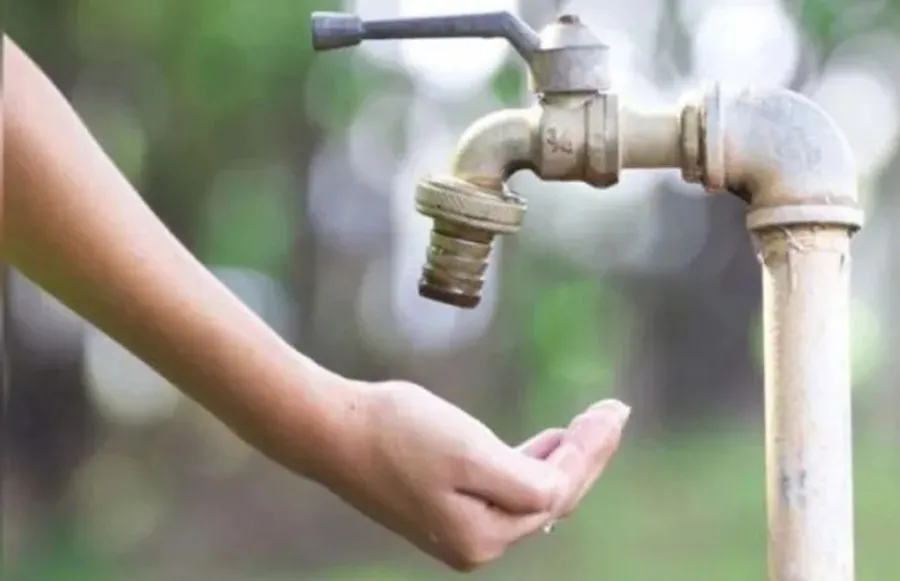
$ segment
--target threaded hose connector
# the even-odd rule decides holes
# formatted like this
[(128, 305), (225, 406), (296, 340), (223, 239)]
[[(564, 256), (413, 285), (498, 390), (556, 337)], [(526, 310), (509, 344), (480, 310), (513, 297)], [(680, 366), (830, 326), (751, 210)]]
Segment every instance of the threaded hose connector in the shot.
[(525, 202), (505, 188), (501, 191), (491, 190), (452, 176), (431, 176), (422, 180), (417, 187), (416, 208), (422, 214), (434, 220), (426, 262), (419, 284), (420, 296), (462, 308), (473, 308), (479, 304), (494, 237), (499, 234), (512, 234), (520, 229), (526, 209)]

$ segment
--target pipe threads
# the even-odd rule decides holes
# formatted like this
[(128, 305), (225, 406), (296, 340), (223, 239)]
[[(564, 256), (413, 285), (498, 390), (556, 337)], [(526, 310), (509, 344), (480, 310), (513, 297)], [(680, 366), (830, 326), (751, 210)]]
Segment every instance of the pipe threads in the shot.
[(430, 299), (463, 308), (473, 308), (479, 304), (494, 237), (498, 234), (512, 234), (520, 228), (526, 208), (524, 201), (506, 190), (499, 192), (483, 188), (464, 180), (449, 176), (423, 178), (417, 189), (416, 204), (418, 212), (434, 219), (426, 261), (419, 284), (419, 295)]

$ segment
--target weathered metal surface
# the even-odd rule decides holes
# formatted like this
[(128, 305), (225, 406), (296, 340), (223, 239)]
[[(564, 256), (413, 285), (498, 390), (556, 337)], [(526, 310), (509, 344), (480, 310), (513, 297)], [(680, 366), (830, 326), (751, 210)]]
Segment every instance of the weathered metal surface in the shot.
[(849, 310), (850, 297), (850, 238), (862, 226), (863, 214), (857, 207), (857, 179), (854, 161), (846, 142), (829, 117), (807, 98), (783, 89), (738, 91), (727, 95), (713, 89), (703, 98), (699, 180), (710, 190), (729, 190), (748, 202), (747, 226), (758, 246), (764, 286), (763, 309), (770, 581), (850, 581), (854, 580), (853, 495)]
[(852, 581), (854, 577), (851, 395), (848, 330), (849, 288), (849, 237), (846, 227), (804, 225), (761, 231), (758, 235), (764, 282), (764, 331), (769, 564), (771, 581)]

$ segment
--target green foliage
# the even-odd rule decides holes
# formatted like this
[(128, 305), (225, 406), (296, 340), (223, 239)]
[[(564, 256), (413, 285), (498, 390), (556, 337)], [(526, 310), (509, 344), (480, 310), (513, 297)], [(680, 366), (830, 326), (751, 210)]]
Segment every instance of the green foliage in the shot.
[(114, 162), (124, 174), (135, 181), (143, 172), (147, 150), (149, 146), (148, 137), (144, 127), (133, 108), (121, 103), (103, 103), (89, 102), (82, 107), (80, 112), (86, 124), (99, 141), (104, 144)]
[(494, 95), (502, 103), (506, 106), (511, 107), (520, 106), (522, 101), (523, 88), (526, 81), (526, 72), (520, 62), (516, 61), (512, 61), (504, 66), (500, 70), (494, 77), (491, 84), (491, 88)]
[(321, 56), (310, 70), (307, 78), (305, 96), (306, 112), (310, 119), (321, 128), (330, 132), (339, 132), (347, 128), (355, 119), (358, 112), (367, 99), (374, 94), (384, 91), (393, 83), (401, 84), (408, 81), (400, 75), (370, 66), (361, 59), (348, 53), (335, 52)]
[(829, 47), (833, 45), (837, 34), (842, 10), (845, 6), (845, 0), (804, 0), (798, 3), (800, 7), (800, 18), (813, 38), (820, 46)]
[(286, 81), (300, 86), (311, 56), (307, 44), (303, 39), (308, 38), (307, 15), (295, 9), (296, 3), (285, 0), (267, 2), (263, 11), (257, 3), (244, 0), (232, 0), (221, 3), (198, 20), (196, 29), (186, 50), (178, 61), (181, 76), (194, 102), (207, 104), (209, 115), (224, 120), (233, 115), (247, 114), (249, 108), (268, 106), (272, 97), (284, 89)]
[(803, 25), (804, 30), (821, 50), (826, 55), (834, 49), (843, 41), (855, 34), (869, 32), (887, 27), (900, 28), (900, 3), (896, 0), (883, 1), (879, 0), (868, 1), (864, 0), (789, 0), (788, 8), (793, 9)]
[(198, 255), (209, 264), (249, 267), (276, 276), (282, 276), (284, 263), (291, 254), (290, 245), (292, 238), (291, 195), (295, 190), (292, 177), (285, 168), (275, 166), (261, 168), (253, 167), (237, 169), (224, 172), (219, 175), (207, 201), (207, 211), (203, 213), (198, 244)]
[(532, 383), (529, 395), (533, 411), (540, 416), (532, 418), (537, 425), (567, 417), (572, 410), (601, 398), (615, 395), (615, 380), (616, 362), (621, 360), (621, 330), (627, 328), (626, 311), (621, 300), (593, 278), (551, 286), (538, 292), (529, 317), (530, 358)]
[[(53, 71), (82, 62), (91, 64), (87, 70), (103, 81), (101, 87), (78, 104), (79, 111), (112, 158), (137, 185), (153, 187), (143, 192), (160, 213), (182, 234), (199, 240), (200, 254), (209, 261), (255, 268), (283, 275), (294, 225), (289, 208), (301, 207), (287, 198), (304, 194), (284, 169), (232, 170), (236, 159), (278, 157), (285, 143), (303, 143), (315, 137), (303, 132), (306, 94), (320, 96), (320, 106), (311, 108), (312, 118), (330, 130), (348, 125), (373, 85), (374, 76), (365, 66), (351, 69), (350, 53), (327, 54), (313, 90), (308, 78), (313, 57), (309, 34), (309, 11), (338, 8), (336, 2), (269, 1), (263, 6), (253, 0), (162, 0), (158, 2), (121, 2), (117, 0), (79, 0), (68, 5), (68, 14), (39, 8), (40, 3), (28, 3), (15, 13), (13, 28), (23, 31), (26, 51), (41, 38), (37, 32), (55, 19), (70, 30), (74, 46), (41, 51), (61, 61), (40, 63)], [(210, 208), (208, 217), (199, 209)]]
[(86, 57), (103, 57), (105, 52), (114, 47), (126, 46), (135, 51), (146, 52), (157, 51), (165, 40), (164, 31), (168, 26), (172, 2), (123, 2), (116, 0), (83, 0), (73, 3), (74, 20), (73, 25), (80, 49)]

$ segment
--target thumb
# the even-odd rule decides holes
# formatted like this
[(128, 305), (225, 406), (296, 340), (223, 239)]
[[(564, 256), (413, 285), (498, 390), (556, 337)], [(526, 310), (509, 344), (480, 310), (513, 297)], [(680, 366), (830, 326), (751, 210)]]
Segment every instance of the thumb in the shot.
[(525, 514), (546, 512), (552, 509), (563, 489), (562, 475), (558, 468), (525, 455), (521, 451), (501, 445), (479, 452), (475, 452), (469, 460), (471, 464), (466, 471), (465, 483), (457, 491), (478, 497), (504, 511), (515, 514)]
[(515, 449), (526, 456), (540, 460), (546, 460), (561, 444), (565, 436), (566, 430), (561, 428), (551, 428), (543, 431), (521, 444)]

